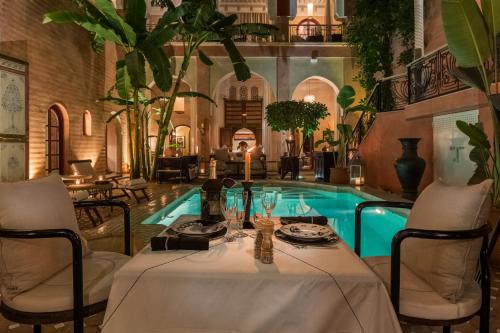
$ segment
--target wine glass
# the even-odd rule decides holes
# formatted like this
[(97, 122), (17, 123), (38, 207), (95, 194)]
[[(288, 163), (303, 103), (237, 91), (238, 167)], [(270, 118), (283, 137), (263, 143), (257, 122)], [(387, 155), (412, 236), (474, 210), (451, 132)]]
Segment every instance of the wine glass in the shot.
[(272, 219), (271, 218), (272, 212), (275, 207), (277, 203), (278, 193), (277, 191), (263, 191), (261, 195), (261, 199), (262, 205), (264, 209), (266, 212), (268, 220)]
[(231, 221), (236, 211), (236, 203), (234, 199), (234, 198), (229, 197), (227, 192), (221, 192), (220, 197), (220, 204), (222, 215), (223, 215), (225, 219), (225, 223), (227, 231), (226, 230), (225, 240), (230, 242), (234, 240), (234, 238), (231, 234)]
[(238, 238), (242, 238), (248, 236), (243, 232), (242, 231), (246, 213), (248, 195), (242, 192), (236, 192), (234, 196), (234, 200), (236, 204), (236, 223), (237, 221), (235, 228), (237, 231), (235, 235), (234, 236)]

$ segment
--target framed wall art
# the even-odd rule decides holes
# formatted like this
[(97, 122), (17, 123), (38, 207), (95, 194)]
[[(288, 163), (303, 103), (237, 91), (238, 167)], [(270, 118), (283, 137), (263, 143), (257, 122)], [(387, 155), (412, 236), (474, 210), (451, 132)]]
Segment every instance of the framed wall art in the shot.
[(19, 60), (0, 54), (0, 182), (7, 182), (17, 181), (26, 179), (28, 175), (28, 85), (28, 65), (26, 62)]

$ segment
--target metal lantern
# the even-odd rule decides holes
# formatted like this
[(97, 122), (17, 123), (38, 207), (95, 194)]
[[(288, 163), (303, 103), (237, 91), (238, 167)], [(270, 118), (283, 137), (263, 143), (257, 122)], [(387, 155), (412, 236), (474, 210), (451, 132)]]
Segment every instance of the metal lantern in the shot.
[(360, 156), (356, 155), (355, 156), (351, 161), (349, 165), (350, 185), (360, 186), (364, 185), (365, 180), (364, 177), (364, 169)]

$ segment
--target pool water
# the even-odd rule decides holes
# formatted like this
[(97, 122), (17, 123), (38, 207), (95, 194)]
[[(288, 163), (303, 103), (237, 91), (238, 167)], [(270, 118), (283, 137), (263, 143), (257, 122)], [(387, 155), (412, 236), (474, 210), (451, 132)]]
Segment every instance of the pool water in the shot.
[[(303, 186), (257, 186), (253, 187), (254, 201), (253, 209), (259, 214), (264, 213), (260, 200), (260, 195), (263, 189), (268, 190), (275, 190), (279, 193), (277, 205), (273, 212), (273, 217), (290, 216), (316, 216), (321, 215), (329, 218), (329, 224), (350, 247), (354, 249), (354, 217), (355, 207), (361, 202), (369, 200), (381, 200), (375, 197), (351, 188), (332, 190), (320, 189)], [(362, 220), (362, 238), (361, 242), (362, 256), (383, 256), (390, 255), (391, 240), (395, 233), (404, 228), (406, 221), (406, 217), (403, 213), (381, 208), (368, 208), (363, 211)], [(185, 214), (194, 215), (200, 215), (200, 200), (199, 189), (192, 189), (170, 204), (145, 220), (144, 224), (162, 224), (167, 226), (176, 220), (178, 216)], [(241, 187), (229, 191), (241, 191)]]

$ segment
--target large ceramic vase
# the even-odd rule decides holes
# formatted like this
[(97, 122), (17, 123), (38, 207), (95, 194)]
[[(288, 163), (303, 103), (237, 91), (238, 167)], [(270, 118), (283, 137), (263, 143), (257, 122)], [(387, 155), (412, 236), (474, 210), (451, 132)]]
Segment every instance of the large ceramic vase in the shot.
[(402, 156), (396, 160), (395, 167), (403, 192), (403, 198), (414, 201), (418, 195), (418, 187), (422, 178), (423, 173), (425, 169), (425, 160), (419, 157), (417, 151), (417, 145), (421, 138), (402, 138), (398, 140), (401, 142), (403, 151)]

